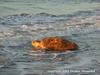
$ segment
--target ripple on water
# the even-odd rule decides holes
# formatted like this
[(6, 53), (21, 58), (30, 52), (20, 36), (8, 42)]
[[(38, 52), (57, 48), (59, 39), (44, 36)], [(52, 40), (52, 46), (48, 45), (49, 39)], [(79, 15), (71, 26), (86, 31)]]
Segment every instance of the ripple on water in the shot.
[[(88, 21), (90, 22), (89, 25), (86, 25), (82, 24), (82, 26), (79, 22), (79, 26), (73, 25), (67, 25), (68, 22), (67, 20), (62, 21), (57, 21), (55, 20), (61, 18), (55, 16), (56, 19), (51, 17), (50, 16), (48, 22), (45, 22), (48, 18), (44, 18), (43, 13), (41, 19), (39, 15), (39, 17), (30, 15), (24, 16), (26, 15), (20, 15), (4, 17), (1, 19), (0, 20), (0, 45), (3, 47), (0, 47), (0, 75), (23, 75), (32, 75), (36, 74), (40, 75), (44, 74), (45, 75), (49, 75), (48, 71), (51, 70), (57, 70), (76, 69), (100, 69), (99, 67), (100, 65), (100, 58), (99, 60), (100, 54), (100, 46), (99, 48), (100, 43), (99, 39), (100, 35), (100, 30), (99, 26), (97, 29), (97, 25), (94, 24), (96, 22), (92, 21)], [(78, 44), (79, 47), (78, 50), (72, 51), (73, 52), (55, 53), (45, 53), (40, 51), (36, 52), (32, 50), (31, 43), (32, 40), (35, 40), (40, 39), (48, 36), (57, 36), (71, 40)], [(85, 19), (86, 18), (90, 17), (91, 19), (91, 16), (85, 17), (83, 15), (84, 20), (87, 22)], [(70, 17), (70, 20), (74, 20), (72, 19)], [(62, 75), (67, 75), (65, 74), (60, 74)], [(81, 17), (80, 20), (81, 18), (83, 22), (83, 20)], [(90, 23), (93, 22), (95, 22), (94, 23)], [(99, 74), (99, 72), (96, 73)], [(58, 75), (60, 75), (59, 74), (55, 74)], [(82, 17), (81, 14), (80, 16)], [(75, 16), (74, 18), (76, 19)], [(51, 18), (53, 19), (50, 19)], [(51, 22), (52, 21), (54, 22)]]

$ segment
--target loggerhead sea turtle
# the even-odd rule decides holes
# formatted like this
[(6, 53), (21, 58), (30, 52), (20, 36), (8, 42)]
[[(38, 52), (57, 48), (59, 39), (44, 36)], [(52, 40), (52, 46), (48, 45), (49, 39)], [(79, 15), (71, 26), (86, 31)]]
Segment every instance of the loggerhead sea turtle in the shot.
[(78, 48), (77, 44), (66, 39), (65, 39), (58, 37), (47, 37), (45, 38), (44, 38), (40, 40), (33, 40), (32, 42), (32, 46), (34, 46), (36, 48), (47, 51), (54, 52), (62, 52), (74, 50)]

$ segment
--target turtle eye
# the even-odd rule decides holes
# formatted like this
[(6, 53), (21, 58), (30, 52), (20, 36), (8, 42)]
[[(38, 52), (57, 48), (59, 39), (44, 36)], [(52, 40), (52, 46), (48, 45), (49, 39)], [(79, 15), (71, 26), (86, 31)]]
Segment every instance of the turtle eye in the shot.
[(38, 46), (36, 47), (40, 48), (42, 47)]
[(41, 42), (38, 40), (36, 40), (36, 42)]

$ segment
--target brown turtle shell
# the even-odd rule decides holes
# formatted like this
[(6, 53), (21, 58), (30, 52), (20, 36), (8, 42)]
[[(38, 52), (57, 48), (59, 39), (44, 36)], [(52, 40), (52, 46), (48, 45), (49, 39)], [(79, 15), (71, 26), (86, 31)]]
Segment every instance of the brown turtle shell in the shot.
[[(36, 48), (45, 49), (45, 51), (58, 52), (62, 52), (74, 50), (78, 48), (77, 44), (66, 39), (65, 39), (58, 37), (48, 37), (44, 38), (42, 40), (34, 41), (32, 42), (32, 46), (36, 47)], [(34, 44), (34, 42), (38, 44), (38, 46), (35, 45), (37, 44)]]

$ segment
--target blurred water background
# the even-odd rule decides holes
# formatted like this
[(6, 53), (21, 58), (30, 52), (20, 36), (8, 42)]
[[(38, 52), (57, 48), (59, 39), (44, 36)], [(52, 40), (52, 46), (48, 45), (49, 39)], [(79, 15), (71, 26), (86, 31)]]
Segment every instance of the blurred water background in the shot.
[[(99, 75), (100, 73), (100, 0), (0, 0), (0, 75)], [(52, 54), (40, 52), (35, 52), (32, 50), (31, 41), (34, 40), (40, 39), (44, 37), (51, 37), (53, 36), (57, 36), (68, 39), (77, 43), (79, 47), (76, 51), (60, 53), (52, 53)], [(67, 70), (79, 70), (77, 71), (84, 70), (91, 71), (92, 69), (92, 72), (67, 72)], [(63, 60), (59, 60), (59, 58), (63, 58)], [(57, 71), (63, 71), (61, 72), (55, 72)]]
[(97, 8), (99, 8), (100, 4), (99, 3), (100, 1), (98, 0), (0, 0), (0, 16), (10, 15), (23, 13), (27, 13), (34, 14), (44, 12), (51, 14), (58, 15), (66, 14), (70, 13), (69, 14), (77, 11), (84, 10), (89, 10)]

